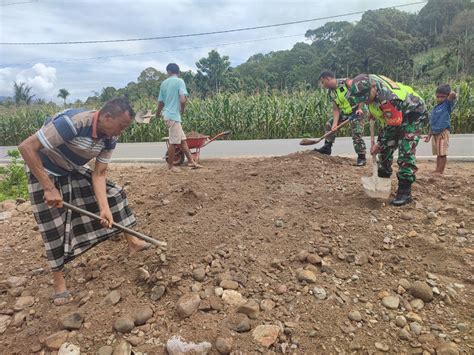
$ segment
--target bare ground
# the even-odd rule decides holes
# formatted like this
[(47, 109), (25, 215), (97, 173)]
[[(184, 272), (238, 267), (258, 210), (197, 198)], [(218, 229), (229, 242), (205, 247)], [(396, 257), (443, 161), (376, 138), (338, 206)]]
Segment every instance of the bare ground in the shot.
[[(66, 273), (69, 289), (75, 292), (74, 301), (58, 308), (51, 303), (51, 281), (40, 235), (30, 212), (14, 212), (14, 216), (0, 223), (0, 282), (12, 276), (27, 277), (21, 286), (13, 287), (6, 282), (0, 283), (0, 334), (2, 314), (6, 328), (0, 336), (0, 354), (57, 353), (44, 342), (48, 336), (61, 330), (60, 317), (76, 311), (84, 318), (81, 327), (66, 334), (69, 342), (81, 347), (81, 354), (93, 354), (106, 345), (116, 346), (123, 339), (128, 339), (136, 353), (163, 354), (168, 338), (178, 335), (187, 341), (208, 341), (213, 345), (211, 353), (217, 353), (215, 341), (218, 336), (226, 337), (236, 354), (277, 352), (314, 354), (355, 353), (370, 354), (385, 351), (389, 353), (449, 354), (474, 352), (472, 325), (474, 313), (473, 263), (474, 195), (473, 191), (474, 163), (449, 163), (447, 172), (451, 177), (432, 179), (428, 174), (434, 163), (421, 163), (418, 182), (414, 186), (415, 202), (399, 209), (365, 197), (360, 182), (360, 175), (370, 175), (370, 167), (359, 169), (348, 159), (304, 153), (284, 157), (259, 159), (204, 161), (205, 169), (169, 173), (161, 166), (143, 165), (111, 166), (110, 178), (125, 187), (139, 223), (137, 230), (169, 243), (169, 250), (163, 254), (154, 248), (128, 258), (125, 242), (120, 238), (105, 242), (68, 264)], [(219, 285), (222, 280), (235, 280), (242, 296), (258, 303), (256, 319), (248, 319), (221, 299)], [(150, 306), (154, 314), (145, 325), (135, 327), (131, 333), (121, 334), (113, 329), (114, 321), (121, 316), (134, 317), (139, 307)], [(185, 319), (176, 312), (177, 299), (193, 290), (200, 295), (199, 309)], [(278, 338), (267, 348), (254, 339), (253, 329), (262, 324), (279, 326)], [(412, 286), (418, 280), (427, 282), (435, 297), (429, 302), (414, 301)], [(13, 308), (21, 296), (33, 296), (35, 303), (19, 312)], [(116, 305), (104, 305), (103, 300), (115, 288), (122, 297)], [(395, 309), (386, 308), (380, 300), (390, 294), (401, 301)], [(315, 281), (299, 281), (303, 267), (315, 276)], [(198, 283), (192, 269), (204, 268), (204, 280)], [(326, 299), (314, 297), (314, 286), (326, 290)], [(166, 287), (164, 295), (156, 301), (157, 285)]]

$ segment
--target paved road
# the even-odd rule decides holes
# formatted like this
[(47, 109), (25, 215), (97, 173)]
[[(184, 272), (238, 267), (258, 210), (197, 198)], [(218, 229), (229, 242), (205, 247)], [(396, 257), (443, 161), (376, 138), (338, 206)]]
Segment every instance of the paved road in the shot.
[[(303, 150), (309, 150), (314, 148), (314, 146), (309, 146), (303, 147), (298, 144), (301, 139), (276, 139), (272, 140), (221, 141), (213, 142), (201, 150), (201, 158), (218, 158), (241, 157), (272, 156), (284, 155)], [(166, 151), (166, 145), (162, 142), (154, 142), (152, 143), (119, 143), (114, 154), (114, 161), (119, 162), (162, 162)], [(463, 160), (474, 161), (474, 134), (465, 134), (461, 135), (452, 135), (450, 143), (449, 158), (452, 160)], [(351, 138), (347, 137), (337, 138), (333, 151), (333, 154), (341, 156), (355, 156), (352, 146)], [(421, 141), (418, 146), (417, 158), (422, 159), (428, 159), (432, 158), (431, 149), (431, 145)], [(8, 149), (11, 149), (15, 147), (0, 147), (0, 158), (4, 157)], [(364, 137), (368, 146), (370, 141), (368, 137)], [(318, 146), (322, 146), (321, 142)]]

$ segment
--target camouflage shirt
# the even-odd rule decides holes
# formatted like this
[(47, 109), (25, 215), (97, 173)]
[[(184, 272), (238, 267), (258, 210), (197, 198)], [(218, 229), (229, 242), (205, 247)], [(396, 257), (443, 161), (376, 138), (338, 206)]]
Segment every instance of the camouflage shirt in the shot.
[[(337, 95), (336, 91), (339, 90), (347, 89), (348, 94), (350, 91), (350, 86), (346, 85), (347, 80), (351, 80), (348, 78), (338, 78), (340, 79), (336, 79), (337, 85), (335, 89), (328, 89), (328, 96), (330, 101), (336, 103), (337, 106)], [(351, 96), (346, 95), (346, 98), (349, 102), (352, 108), (352, 114), (353, 112), (354, 114), (358, 107), (358, 104), (354, 102), (354, 101)], [(344, 115), (342, 112), (340, 113)]]
[[(375, 83), (376, 91), (376, 96), (374, 100), (371, 104), (379, 108), (383, 103), (391, 102), (397, 110), (401, 111), (404, 116), (410, 113), (414, 112), (422, 115), (426, 113), (426, 107), (423, 100), (411, 87), (398, 83), (392, 81), (391, 79), (377, 75), (369, 74), (362, 74), (353, 79), (349, 95), (357, 102), (368, 101), (370, 89), (373, 83)], [(407, 92), (405, 99), (401, 100), (394, 91), (399, 90), (402, 92)]]
[[(396, 83), (385, 77), (384, 76), (385, 81), (381, 80), (379, 76), (370, 74), (369, 77), (375, 82), (377, 93), (374, 102), (379, 105), (390, 101), (398, 110), (402, 112), (404, 116), (412, 112), (416, 112), (422, 114), (426, 112), (426, 107), (423, 99), (419, 95), (415, 93), (411, 87), (398, 83)], [(391, 90), (390, 86), (399, 87), (409, 92), (403, 101)]]

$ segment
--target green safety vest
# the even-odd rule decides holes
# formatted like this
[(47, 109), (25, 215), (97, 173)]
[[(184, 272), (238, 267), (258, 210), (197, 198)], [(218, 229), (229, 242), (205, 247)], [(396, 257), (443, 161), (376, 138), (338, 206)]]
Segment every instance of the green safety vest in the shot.
[(346, 115), (351, 115), (353, 111), (353, 108), (350, 103), (347, 99), (346, 96), (347, 91), (348, 93), (348, 89), (344, 83), (343, 85), (342, 85), (335, 89), (335, 102), (338, 107), (343, 114)]
[[(410, 94), (414, 95), (418, 97), (420, 96), (410, 87), (401, 83), (395, 82), (388, 78), (384, 76), (380, 75), (372, 75), (385, 84), (389, 89), (393, 93), (402, 101), (405, 101), (406, 97)], [(372, 115), (374, 117), (383, 122), (383, 113), (378, 106), (373, 102), (368, 105), (369, 111)]]

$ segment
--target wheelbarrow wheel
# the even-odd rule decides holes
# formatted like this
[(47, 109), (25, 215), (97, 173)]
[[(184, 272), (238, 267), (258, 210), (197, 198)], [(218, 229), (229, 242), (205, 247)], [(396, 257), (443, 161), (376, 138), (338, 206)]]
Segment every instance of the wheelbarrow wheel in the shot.
[[(184, 162), (185, 157), (184, 152), (179, 149), (176, 149), (173, 161), (173, 165), (175, 166), (179, 166), (183, 164)], [(169, 160), (168, 153), (167, 151), (165, 157), (168, 164), (169, 164)]]

